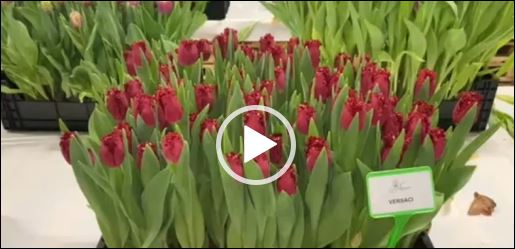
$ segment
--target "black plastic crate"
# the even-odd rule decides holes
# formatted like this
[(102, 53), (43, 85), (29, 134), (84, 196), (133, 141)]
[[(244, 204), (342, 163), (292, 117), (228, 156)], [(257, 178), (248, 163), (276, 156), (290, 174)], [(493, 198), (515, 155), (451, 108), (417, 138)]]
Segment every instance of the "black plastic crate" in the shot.
[(209, 20), (221, 20), (225, 19), (230, 5), (230, 1), (209, 1), (206, 6), (206, 8), (204, 12)]
[[(495, 98), (498, 86), (498, 81), (489, 75), (489, 76), (484, 77), (476, 79), (474, 82), (471, 90), (478, 92), (483, 96), (483, 100), (481, 108), (479, 112), (478, 119), (474, 125), (471, 131), (476, 132), (484, 131), (487, 127)], [(457, 98), (452, 100), (445, 100), (440, 104), (439, 109), (439, 119), (438, 126), (443, 129), (446, 129), (454, 125), (452, 119), (452, 113), (455, 106), (457, 102)]]
[[(8, 130), (27, 131), (59, 131), (59, 119), (63, 120), (70, 130), (83, 131), (87, 131), (88, 127), (88, 120), (95, 107), (95, 103), (89, 102), (82, 103), (76, 102), (54, 101), (41, 101), (27, 100), (21, 95), (15, 94), (14, 95), (1, 93), (1, 118), (4, 129)], [(2, 74), (1, 84), (13, 87), (14, 85)]]

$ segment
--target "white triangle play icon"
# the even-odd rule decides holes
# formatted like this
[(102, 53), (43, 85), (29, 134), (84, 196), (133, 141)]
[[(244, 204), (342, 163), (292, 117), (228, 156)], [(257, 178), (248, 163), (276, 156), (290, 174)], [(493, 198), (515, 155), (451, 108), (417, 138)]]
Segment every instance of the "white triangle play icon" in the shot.
[(251, 128), (247, 126), (244, 126), (244, 164), (251, 160), (274, 147), (276, 143), (265, 136), (264, 136)]

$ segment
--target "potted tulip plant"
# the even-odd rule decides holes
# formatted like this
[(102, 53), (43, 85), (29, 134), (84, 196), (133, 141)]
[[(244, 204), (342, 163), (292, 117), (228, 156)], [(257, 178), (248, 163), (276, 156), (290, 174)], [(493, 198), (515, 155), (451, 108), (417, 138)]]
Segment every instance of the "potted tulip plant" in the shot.
[[(62, 124), (61, 150), (97, 219), (104, 241), (108, 247), (332, 247), (384, 247), (393, 228), (393, 221), (389, 219), (376, 220), (368, 216), (364, 178), (369, 172), (426, 165), (432, 168), (435, 183), (437, 211), (410, 219), (398, 247), (410, 247), (427, 230), (442, 204), (463, 187), (471, 176), (475, 167), (467, 165), (469, 158), (500, 126), (493, 126), (468, 143), (466, 137), (476, 118), (480, 100), (462, 95), (454, 112), (456, 125), (446, 131), (436, 127), (435, 106), (423, 101), (402, 103), (390, 91), (389, 72), (365, 57), (359, 62), (346, 64), (343, 70), (319, 66), (320, 44), (314, 40), (303, 44), (291, 42), (287, 48), (278, 45), (271, 36), (265, 36), (258, 51), (239, 44), (237, 31), (227, 29), (214, 39), (212, 51), (202, 46), (202, 41), (184, 40), (177, 49), (138, 68), (136, 74), (140, 79), (158, 77), (155, 85), (145, 84), (143, 88), (132, 82), (109, 90), (104, 101), (97, 105), (89, 121), (89, 134), (83, 135), (70, 131)], [(256, 104), (267, 105), (281, 112), (294, 126), (297, 144), (297, 155), (288, 171), (275, 182), (260, 186), (245, 185), (230, 177), (220, 166), (215, 153), (215, 138), (222, 119), (239, 107)], [(226, 162), (236, 174), (252, 179), (260, 179), (276, 173), (285, 161), (286, 152), (290, 149), (288, 135), (275, 119), (259, 111), (253, 111), (235, 119), (223, 135), (222, 149)], [(242, 162), (242, 128), (244, 124), (276, 141), (277, 146), (247, 163)], [(203, 56), (211, 52), (215, 55), (215, 67), (203, 68)], [(365, 80), (361, 73), (354, 73), (366, 68), (376, 80), (365, 86), (359, 85)], [(158, 60), (168, 62), (166, 78), (155, 66)]]

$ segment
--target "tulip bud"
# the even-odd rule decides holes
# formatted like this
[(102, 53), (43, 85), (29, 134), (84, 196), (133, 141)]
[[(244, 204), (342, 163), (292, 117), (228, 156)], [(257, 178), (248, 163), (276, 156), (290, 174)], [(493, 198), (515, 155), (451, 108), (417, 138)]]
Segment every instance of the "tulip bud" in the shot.
[(232, 37), (232, 45), (234, 50), (236, 50), (238, 45), (238, 35), (236, 30), (228, 28), (226, 28), (223, 33), (215, 37), (215, 39), (221, 51), (222, 57), (225, 58), (227, 57), (229, 42), (230, 37)]
[(198, 49), (196, 41), (190, 40), (184, 40), (180, 43), (177, 54), (178, 56), (178, 61), (181, 66), (189, 66), (193, 64), (199, 59), (200, 55), (200, 53)]
[(161, 62), (159, 66), (160, 75), (164, 78), (165, 82), (169, 84), (171, 80), (170, 73), (170, 69), (168, 64), (161, 64)]
[(144, 94), (137, 96), (134, 100), (134, 113), (135, 117), (141, 116), (141, 117), (143, 121), (147, 126), (154, 127), (156, 123), (155, 112), (155, 100), (153, 96), (145, 95)]
[(205, 132), (212, 133), (216, 133), (218, 129), (218, 123), (216, 119), (206, 119), (201, 125), (201, 138)]
[(413, 111), (415, 111), (423, 114), (429, 118), (431, 118), (433, 115), (435, 111), (435, 107), (423, 101), (416, 101), (415, 105), (414, 106)]
[(392, 113), (394, 112), (398, 100), (396, 96), (393, 96), (389, 98), (383, 94), (381, 93), (373, 93), (370, 98), (370, 103), (369, 107), (373, 109), (373, 115), (372, 124), (375, 125), (378, 123), (383, 123), (385, 119), (386, 118)]
[(53, 10), (53, 6), (51, 1), (41, 1), (41, 9), (46, 12), (52, 12)]
[(260, 51), (264, 52), (269, 50), (276, 45), (274, 37), (269, 33), (264, 36), (260, 38), (259, 42), (260, 44)]
[(60, 145), (61, 152), (63, 156), (68, 164), (71, 164), (70, 147), (71, 140), (75, 138), (76, 134), (73, 132), (66, 132), (61, 136), (59, 145)]
[(429, 135), (433, 144), (435, 159), (436, 160), (440, 160), (443, 156), (446, 144), (446, 135), (444, 130), (439, 128), (434, 128), (436, 129), (432, 129), (429, 133)]
[(168, 15), (173, 11), (174, 7), (174, 2), (172, 1), (156, 1), (157, 6), (158, 10), (161, 14)]
[(274, 88), (274, 82), (270, 80), (264, 80), (262, 81), (261, 82), (261, 86), (260, 91), (263, 91), (265, 88), (267, 93), (269, 95), (271, 95)]
[(359, 129), (361, 130), (364, 128), (366, 115), (365, 107), (365, 103), (361, 100), (357, 98), (349, 97), (346, 102), (341, 115), (341, 127), (345, 130), (349, 128), (354, 118), (354, 117), (358, 116), (359, 120)]
[(184, 142), (183, 139), (179, 133), (175, 132), (169, 132), (163, 137), (162, 142), (162, 146), (163, 154), (167, 162), (173, 164), (177, 164), (179, 161), (181, 157), (182, 151), (184, 146)]
[(377, 86), (381, 92), (387, 96), (389, 96), (389, 88), (390, 82), (389, 80), (390, 74), (386, 69), (377, 68), (377, 64), (368, 62), (362, 70), (361, 89), (361, 93), (364, 95), (368, 94), (368, 92), (373, 90)]
[(270, 166), (266, 153), (263, 153), (256, 157), (254, 160), (257, 164), (262, 172), (262, 173), (265, 178), (270, 176)]
[(266, 133), (265, 118), (263, 113), (259, 111), (249, 111), (251, 112), (246, 112), (244, 116), (244, 121), (245, 125), (249, 127), (263, 135), (267, 134)]
[(276, 85), (277, 88), (280, 93), (284, 92), (286, 88), (286, 76), (285, 71), (283, 67), (277, 66), (274, 70)]
[(128, 100), (130, 100), (140, 95), (144, 94), (143, 86), (142, 85), (140, 80), (136, 79), (135, 80), (131, 80), (126, 83), (125, 83), (124, 87), (126, 96)]
[(126, 113), (128, 109), (129, 105), (126, 95), (121, 91), (117, 89), (113, 88), (113, 89), (109, 90), (107, 94), (107, 108), (113, 117), (115, 119), (120, 122), (124, 120), (125, 118)]
[(479, 116), (479, 111), (481, 108), (482, 103), (483, 99), (483, 96), (476, 92), (465, 92), (461, 93), (458, 101), (453, 111), (453, 120), (454, 124), (457, 124), (461, 122), (461, 121), (471, 109), (473, 107), (476, 105), (478, 111), (476, 117), (476, 121)]
[(279, 192), (284, 192), (291, 196), (295, 195), (297, 192), (297, 177), (295, 171), (294, 165), (293, 165), (288, 168), (288, 169), (284, 175), (283, 175), (278, 179), (277, 188)]
[(315, 137), (310, 137), (308, 141), (306, 152), (307, 166), (309, 171), (312, 171), (315, 166), (316, 161), (318, 158), (322, 150), (325, 149), (328, 159), (328, 164), (332, 164), (332, 156), (328, 145), (324, 139), (323, 138)]
[(275, 134), (273, 135), (269, 138), (277, 144), (270, 150), (270, 159), (272, 163), (277, 164), (281, 164), (283, 161), (283, 151), (282, 134)]
[(421, 123), (421, 142), (423, 142), (423, 140), (429, 132), (430, 128), (430, 122), (429, 117), (428, 117), (424, 114), (417, 112), (411, 112), (409, 116), (405, 127), (406, 131), (406, 136), (411, 138), (413, 135), (417, 126)]
[(292, 54), (297, 46), (298, 46), (300, 42), (298, 38), (296, 37), (291, 37), (288, 42), (287, 48), (287, 52), (290, 54)]
[(211, 57), (212, 51), (212, 47), (210, 42), (206, 39), (201, 39), (197, 41), (197, 47), (200, 54), (201, 54), (204, 61), (209, 59)]
[(419, 74), (416, 82), (415, 89), (415, 96), (420, 96), (421, 92), (423, 88), (426, 84), (429, 84), (429, 94), (428, 98), (433, 96), (436, 89), (436, 87), (437, 73), (431, 70), (427, 69), (422, 69)]
[(243, 164), (242, 162), (241, 155), (237, 153), (230, 153), (226, 155), (226, 159), (233, 172), (242, 177), (244, 176)]
[(128, 144), (129, 151), (133, 150), (132, 149), (132, 129), (128, 123), (124, 122), (120, 123), (116, 126), (116, 131), (120, 132), (121, 134), (125, 133)]
[(257, 90), (245, 95), (244, 97), (246, 105), (259, 105), (262, 97), (261, 92)]
[(167, 126), (177, 122), (181, 120), (183, 116), (183, 108), (177, 96), (175, 91), (170, 87), (166, 87), (160, 88), (156, 91), (155, 97), (158, 107), (159, 118), (161, 122), (162, 126)]
[(242, 44), (240, 47), (240, 48), (248, 58), (252, 61), (254, 61), (255, 57), (255, 52), (253, 48), (245, 44)]
[(274, 60), (275, 66), (283, 65), (287, 65), (286, 64), (288, 58), (283, 47), (278, 45), (271, 47), (269, 50)]
[(157, 156), (157, 145), (153, 143), (149, 142), (146, 143), (140, 144), (139, 144), (137, 148), (137, 166), (140, 170), (142, 166), (143, 165), (141, 165), (144, 153), (145, 150), (147, 146), (151, 146), (149, 147), (152, 148), (154, 154)]
[(125, 150), (122, 135), (117, 129), (115, 131), (103, 137), (101, 141), (100, 152), (100, 157), (103, 163), (109, 167), (113, 168), (117, 168), (123, 163), (125, 155)]
[(312, 40), (305, 42), (305, 46), (308, 50), (310, 54), (311, 59), (313, 68), (317, 68), (319, 66), (320, 60), (320, 45), (321, 45), (320, 41), (316, 40)]
[(339, 53), (335, 58), (334, 63), (334, 67), (343, 69), (346, 65), (348, 63), (352, 63), (352, 59), (348, 54), (341, 52), (343, 53)]
[(127, 70), (130, 75), (135, 76), (137, 75), (137, 69), (141, 67), (142, 65), (142, 55), (144, 55), (147, 61), (151, 61), (153, 57), (151, 50), (147, 47), (147, 45), (145, 41), (139, 41), (132, 44), (130, 49), (124, 51), (124, 58), (127, 66)]
[(332, 91), (335, 90), (339, 80), (339, 73), (331, 74), (330, 69), (326, 67), (321, 67), (316, 69), (315, 76), (315, 85), (314, 89), (316, 99), (320, 99), (324, 102), (326, 102), (328, 98), (332, 96)]
[(301, 134), (307, 134), (309, 130), (309, 125), (311, 120), (315, 118), (316, 112), (314, 108), (310, 106), (306, 103), (307, 104), (300, 104), (297, 113), (297, 122), (296, 124), (297, 128)]
[(383, 119), (381, 129), (383, 143), (384, 145), (382, 151), (382, 161), (384, 161), (387, 157), (395, 141), (398, 137), (402, 130), (403, 126), (403, 116), (399, 113), (390, 113)]
[(72, 26), (73, 27), (77, 29), (79, 29), (83, 26), (82, 25), (83, 22), (81, 13), (77, 11), (73, 11), (69, 14), (69, 18)]
[(195, 98), (198, 111), (202, 111), (208, 104), (210, 109), (214, 106), (216, 97), (216, 89), (214, 85), (204, 84), (199, 84), (195, 86)]

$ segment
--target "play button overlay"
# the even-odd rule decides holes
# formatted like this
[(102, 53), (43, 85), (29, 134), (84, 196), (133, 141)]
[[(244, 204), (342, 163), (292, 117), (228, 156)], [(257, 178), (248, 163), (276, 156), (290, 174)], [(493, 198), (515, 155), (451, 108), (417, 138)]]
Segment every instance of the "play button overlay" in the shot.
[[(216, 137), (216, 147), (217, 157), (223, 169), (234, 179), (242, 183), (250, 185), (263, 185), (273, 182), (285, 174), (293, 162), (296, 149), (296, 141), (294, 131), (291, 125), (283, 115), (274, 109), (270, 107), (259, 105), (250, 105), (238, 109), (230, 114), (222, 123)], [(236, 174), (231, 168), (226, 161), (222, 149), (222, 140), (224, 132), (231, 121), (239, 115), (250, 111), (264, 111), (278, 118), (286, 129), (288, 133), (290, 144), (290, 150), (286, 162), (277, 173), (269, 177), (262, 179), (249, 179)], [(245, 125), (243, 128), (244, 163), (246, 163), (263, 153), (274, 147), (276, 143), (260, 133)]]
[(269, 150), (277, 145), (277, 143), (264, 136), (251, 128), (245, 125), (244, 128), (244, 164), (250, 161), (261, 154)]

